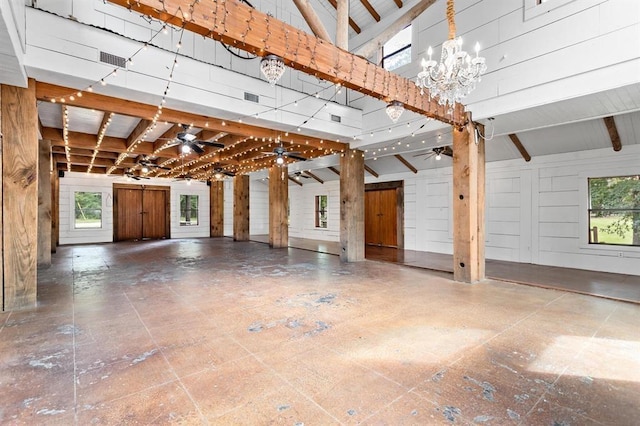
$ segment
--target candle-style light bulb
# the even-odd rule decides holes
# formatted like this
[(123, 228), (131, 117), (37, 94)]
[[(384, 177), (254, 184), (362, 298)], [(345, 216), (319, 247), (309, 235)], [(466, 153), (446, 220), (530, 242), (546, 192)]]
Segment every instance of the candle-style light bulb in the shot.
[(480, 48), (479, 42), (476, 42), (475, 47), (476, 58), (477, 58), (479, 54)]
[(427, 51), (428, 57), (429, 55), (429, 60), (433, 60), (432, 59), (433, 50), (431, 46), (429, 46)]

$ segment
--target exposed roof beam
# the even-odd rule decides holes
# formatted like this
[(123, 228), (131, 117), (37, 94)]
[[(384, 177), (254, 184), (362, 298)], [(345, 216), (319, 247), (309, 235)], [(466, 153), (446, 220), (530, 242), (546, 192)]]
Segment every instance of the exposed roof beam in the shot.
[[(78, 156), (93, 157), (94, 150), (92, 149), (74, 148), (73, 154)], [(96, 158), (118, 159), (118, 154), (114, 152), (104, 151), (99, 151), (96, 156)], [(52, 145), (52, 153), (57, 154), (65, 154), (65, 149), (63, 145)]]
[(378, 22), (379, 22), (381, 18), (377, 11), (375, 9), (369, 2), (368, 0), (360, 0), (360, 1), (377, 23)]
[[(354, 31), (358, 34), (362, 33), (361, 32), (361, 29), (352, 18), (349, 17), (349, 24)], [(329, 2), (336, 10), (337, 12), (338, 6), (337, 1), (335, 0), (328, 0)]]
[(622, 144), (613, 115), (608, 117), (604, 117), (603, 119), (607, 128), (614, 151), (620, 151), (622, 148)]
[(349, 0), (337, 0), (337, 5), (336, 9), (337, 13), (336, 18), (336, 32), (335, 45), (340, 48), (348, 51), (349, 29)]
[(291, 177), (292, 176), (288, 176), (288, 179), (293, 182), (299, 185), (299, 186), (303, 186), (303, 184), (296, 179)]
[(339, 176), (340, 176), (340, 171), (335, 168), (336, 167), (330, 166), (327, 168), (330, 170)]
[(373, 176), (377, 178), (379, 177), (379, 174), (371, 168), (365, 164), (364, 167), (365, 170)]
[[(388, 26), (377, 36), (355, 50), (354, 54), (368, 58), (372, 56), (388, 41), (401, 30), (405, 28), (408, 25), (430, 6), (435, 3), (436, 0), (421, 0), (421, 1), (408, 10), (395, 21)], [(401, 1), (398, 7), (402, 7)]]
[(394, 0), (394, 1), (398, 8), (402, 8), (403, 7), (403, 3), (402, 0)]
[[(448, 113), (449, 108), (438, 104), (438, 99), (427, 92), (423, 92), (410, 80), (372, 64), (367, 60), (308, 34), (236, 0), (227, 0), (223, 2), (194, 2), (190, 0), (106, 0), (109, 2), (189, 30), (206, 37), (210, 37), (258, 55), (274, 54), (282, 58), (286, 64), (293, 68), (319, 78), (336, 83), (340, 83), (347, 88), (358, 91), (386, 102), (399, 101), (408, 109), (419, 114), (461, 127), (467, 120), (462, 104), (455, 104), (452, 113)], [(177, 112), (165, 108), (161, 119), (173, 122), (192, 122), (198, 127), (203, 127), (203, 121), (212, 118), (197, 116), (198, 120), (186, 121), (172, 118)], [(248, 132), (236, 123), (230, 122), (231, 128), (215, 127), (221, 131), (250, 136), (254, 132)], [(51, 97), (61, 97), (70, 93), (68, 89), (54, 93)], [(182, 11), (191, 11), (189, 22), (184, 22)], [(152, 109), (145, 117), (151, 118), (156, 112), (156, 106), (148, 107)], [(212, 16), (224, 16), (226, 19), (212, 19)]]
[(314, 179), (318, 182), (322, 184), (324, 184), (324, 181), (314, 174), (312, 172), (308, 171), (305, 171), (302, 173)]
[(415, 174), (419, 173), (418, 172), (418, 170), (407, 160), (401, 155), (399, 154), (394, 154), (395, 158), (397, 159), (403, 164), (410, 170)]
[(182, 126), (175, 124), (158, 138), (156, 140), (153, 144), (154, 152), (159, 152), (165, 147), (171, 144), (172, 140), (176, 138), (178, 133), (182, 131)]
[(308, 25), (315, 36), (328, 42), (332, 43), (332, 40), (329, 34), (324, 25), (309, 2), (306, 0), (292, 0), (302, 15)]
[(516, 134), (510, 134), (508, 135), (512, 142), (518, 150), (523, 158), (524, 158), (527, 163), (531, 160), (531, 157), (522, 143)]
[(129, 135), (127, 139), (127, 151), (134, 151), (139, 144), (144, 141), (142, 139), (155, 124), (150, 120), (142, 119), (140, 121), (132, 131)]
[[(295, 143), (306, 144), (316, 147), (342, 152), (348, 144), (293, 133), (289, 132), (287, 137), (285, 132), (201, 115), (175, 110), (163, 107), (161, 120), (173, 123), (190, 123), (195, 127), (246, 136), (262, 137), (275, 139), (280, 137), (287, 142), (294, 141)], [(67, 99), (66, 105), (76, 106), (104, 111), (108, 110), (120, 114), (152, 120), (157, 111), (157, 106), (113, 97), (92, 92), (87, 92), (81, 97), (77, 97), (73, 100)], [(76, 90), (41, 82), (36, 82), (36, 96), (38, 100), (48, 101), (55, 98), (61, 98)]]

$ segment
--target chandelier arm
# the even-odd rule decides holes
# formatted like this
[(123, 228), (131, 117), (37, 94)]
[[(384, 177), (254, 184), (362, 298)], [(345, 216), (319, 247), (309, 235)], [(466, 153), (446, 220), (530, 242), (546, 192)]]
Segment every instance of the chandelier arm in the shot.
[(446, 12), (449, 30), (448, 38), (451, 40), (455, 39), (456, 35), (455, 14), (454, 4), (454, 0), (447, 0), (447, 12)]

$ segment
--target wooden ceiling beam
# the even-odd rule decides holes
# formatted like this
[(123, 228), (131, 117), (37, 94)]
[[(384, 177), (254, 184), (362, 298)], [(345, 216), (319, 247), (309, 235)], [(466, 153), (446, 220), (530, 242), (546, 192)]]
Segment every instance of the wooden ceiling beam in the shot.
[[(281, 57), (288, 66), (316, 77), (335, 83), (340, 83), (347, 88), (361, 92), (386, 102), (399, 101), (408, 109), (422, 115), (461, 127), (467, 122), (463, 105), (457, 103), (449, 115), (447, 106), (439, 105), (437, 97), (431, 97), (428, 91), (422, 91), (410, 80), (372, 64), (366, 59), (339, 48), (236, 0), (227, 0), (223, 2), (195, 2), (188, 0), (106, 0), (112, 3), (168, 23), (237, 47), (260, 56), (271, 54)], [(196, 116), (197, 120), (186, 121), (172, 118), (177, 112), (164, 108), (162, 119), (174, 122), (192, 122), (200, 128), (207, 117)], [(251, 136), (251, 132), (237, 123), (228, 122), (229, 128), (215, 128), (220, 131)], [(52, 91), (49, 98), (68, 95), (67, 91)], [(156, 111), (156, 106), (149, 106), (148, 117), (152, 117)], [(182, 20), (183, 11), (190, 11), (188, 22)], [(89, 97), (84, 96), (73, 101), (84, 100)], [(226, 19), (211, 19), (222, 15)], [(37, 98), (42, 99), (42, 87)]]
[(155, 123), (151, 120), (141, 119), (134, 129), (132, 131), (127, 138), (127, 151), (132, 152), (137, 149), (137, 146), (143, 142), (143, 139), (150, 130), (151, 130)]
[(372, 17), (376, 22), (379, 22), (381, 18), (377, 11), (375, 9), (369, 2), (368, 0), (360, 0), (361, 4), (365, 7)]
[(622, 144), (613, 115), (608, 117), (604, 117), (603, 119), (605, 123), (607, 130), (609, 134), (610, 140), (614, 151), (620, 151), (622, 148)]
[(293, 182), (300, 186), (304, 186), (303, 185), (301, 182), (294, 178), (290, 176), (288, 176), (288, 179)]
[[(161, 120), (173, 123), (190, 123), (195, 127), (249, 137), (270, 138), (274, 139), (281, 137), (283, 141), (327, 147), (337, 152), (343, 152), (349, 144), (288, 132), (285, 132), (262, 127), (175, 110), (168, 108), (162, 108)], [(92, 92), (86, 92), (82, 97), (77, 97), (73, 100), (67, 100), (65, 105), (101, 110), (109, 110), (119, 114), (137, 117), (147, 120), (152, 120), (157, 111), (157, 106), (113, 97)], [(36, 82), (36, 95), (38, 100), (48, 101), (66, 96), (76, 90), (41, 82)]]
[[(349, 25), (357, 34), (361, 34), (361, 29), (351, 17), (349, 17)], [(331, 5), (332, 5), (337, 12), (338, 6), (338, 5), (336, 0), (328, 0)]]
[(394, 1), (398, 8), (402, 8), (403, 7), (403, 3), (402, 0), (394, 0)]
[(364, 168), (368, 173), (377, 178), (379, 177), (379, 174), (374, 170), (365, 164), (364, 167)]
[[(435, 0), (422, 0), (412, 7), (397, 19), (391, 23), (377, 36), (368, 41), (367, 43), (354, 50), (354, 54), (360, 55), (366, 58), (372, 57), (381, 47), (400, 31), (406, 27), (422, 13), (433, 4), (435, 3)], [(400, 2), (399, 9), (402, 5)]]
[(318, 182), (322, 184), (325, 182), (316, 175), (309, 171), (305, 171), (302, 173), (312, 178)]
[[(73, 153), (75, 155), (88, 157), (92, 157), (94, 152), (92, 149), (74, 148)], [(96, 156), (96, 158), (117, 159), (118, 155), (117, 153), (108, 151), (99, 151)], [(57, 154), (65, 154), (65, 149), (63, 145), (52, 145), (52, 153)]]
[(328, 42), (332, 43), (332, 40), (327, 30), (310, 3), (306, 0), (293, 0), (294, 3), (302, 15), (302, 16), (315, 36)]
[(340, 176), (340, 171), (334, 167), (333, 166), (329, 166), (328, 169), (337, 175)]
[[(85, 156), (75, 155), (75, 149), (72, 155), (70, 155), (71, 165), (80, 165), (87, 166), (91, 164), (91, 158)], [(96, 158), (93, 163), (94, 167), (109, 167), (114, 166), (115, 162), (114, 160), (102, 158)], [(134, 167), (138, 164), (130, 159), (128, 159), (120, 163), (118, 167), (125, 168), (129, 168)], [(66, 162), (66, 156), (63, 154), (54, 154), (54, 160), (59, 163)]]
[(510, 134), (508, 135), (514, 145), (518, 150), (525, 161), (528, 162), (531, 160), (531, 157), (519, 138), (516, 134)]
[(401, 155), (399, 154), (394, 154), (395, 158), (397, 159), (411, 171), (415, 174), (419, 173), (418, 172), (418, 170), (407, 160)]

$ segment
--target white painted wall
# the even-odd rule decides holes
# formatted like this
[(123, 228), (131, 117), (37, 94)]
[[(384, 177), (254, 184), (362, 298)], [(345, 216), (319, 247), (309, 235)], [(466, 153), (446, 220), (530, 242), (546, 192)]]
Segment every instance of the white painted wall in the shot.
[[(623, 147), (624, 154), (614, 152), (611, 148), (535, 157), (529, 164), (520, 159), (488, 163), (486, 177), (486, 258), (499, 260), (640, 275), (640, 247), (588, 245), (588, 206), (587, 177), (640, 174), (640, 145)], [(405, 249), (452, 254), (453, 249), (452, 177), (450, 165), (440, 168), (421, 171), (417, 174), (402, 173), (366, 179), (366, 183), (405, 180)], [(310, 236), (307, 230), (313, 223), (313, 196), (322, 193), (333, 194), (333, 199), (339, 200), (339, 186), (335, 180), (324, 184), (310, 183), (300, 187), (290, 187), (292, 210), (290, 236), (339, 241), (339, 216), (330, 219), (330, 226), (336, 226), (335, 233), (327, 233), (323, 238)]]
[[(251, 180), (249, 198), (250, 205), (249, 218), (250, 235), (264, 235), (269, 233), (269, 212), (268, 189), (268, 181), (258, 180)], [(234, 186), (233, 179), (226, 179), (224, 182), (224, 236), (233, 237), (233, 224)]]
[[(324, 184), (312, 183), (312, 179), (304, 179), (302, 187), (294, 184), (289, 186), (290, 219), (289, 232), (290, 237), (304, 238), (327, 241), (339, 241), (340, 223), (340, 194), (339, 181), (329, 181)], [(327, 228), (315, 228), (315, 197), (319, 195), (327, 195)]]
[[(152, 179), (141, 181), (128, 181), (123, 177), (115, 177), (82, 173), (66, 172), (64, 177), (60, 179), (60, 210), (59, 214), (60, 240), (60, 245), (108, 242), (113, 242), (113, 183), (156, 185), (170, 186), (170, 222), (171, 235), (172, 239), (183, 238), (208, 237), (210, 233), (209, 198), (209, 187), (203, 182), (192, 182), (190, 186), (184, 181), (174, 181), (162, 179)], [(74, 192), (101, 192), (103, 205), (102, 228), (88, 230), (74, 228)], [(181, 226), (179, 222), (179, 200), (181, 194), (188, 195), (199, 195), (199, 218), (198, 225)]]

